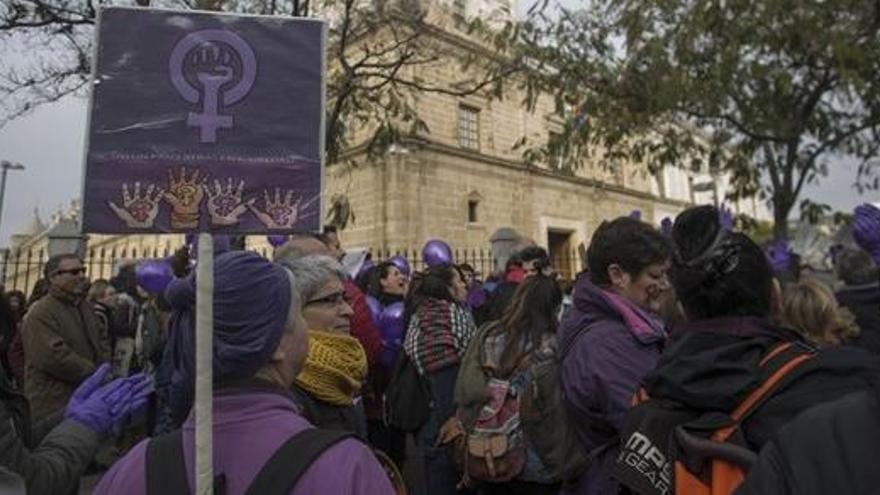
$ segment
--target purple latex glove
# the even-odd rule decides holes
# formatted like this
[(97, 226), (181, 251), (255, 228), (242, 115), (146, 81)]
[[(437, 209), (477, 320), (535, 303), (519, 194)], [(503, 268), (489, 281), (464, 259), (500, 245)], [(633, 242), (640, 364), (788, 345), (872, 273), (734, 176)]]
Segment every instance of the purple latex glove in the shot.
[(664, 217), (661, 221), (660, 228), (660, 234), (666, 237), (671, 237), (673, 228), (673, 220), (669, 217)]
[(783, 273), (788, 270), (792, 261), (794, 253), (789, 246), (787, 240), (783, 239), (778, 239), (771, 244), (767, 253), (768, 260), (774, 273)]
[(723, 205), (719, 209), (719, 224), (722, 230), (729, 232), (733, 230), (735, 223), (735, 219), (733, 213), (729, 208)]
[(876, 263), (880, 264), (880, 209), (868, 203), (856, 207), (854, 214), (852, 234), (855, 240), (860, 247), (870, 254)]
[(101, 385), (110, 372), (110, 365), (104, 363), (75, 390), (66, 408), (65, 417), (76, 421), (86, 426), (100, 434), (105, 434), (131, 414), (146, 404), (148, 396), (152, 391), (152, 385), (150, 379), (142, 374), (138, 374), (127, 378), (114, 380), (106, 384)]

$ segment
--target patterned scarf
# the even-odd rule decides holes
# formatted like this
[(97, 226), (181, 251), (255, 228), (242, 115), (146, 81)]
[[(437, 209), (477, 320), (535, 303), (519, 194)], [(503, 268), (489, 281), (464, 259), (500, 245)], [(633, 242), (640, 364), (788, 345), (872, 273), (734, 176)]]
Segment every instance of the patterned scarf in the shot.
[(408, 356), (422, 375), (436, 371), (460, 362), (476, 329), (471, 313), (461, 305), (442, 300), (430, 298), (420, 302), (411, 319), (406, 333), (404, 347)]
[(310, 344), (309, 353), (302, 371), (296, 379), (297, 384), (317, 400), (339, 406), (351, 406), (355, 395), (359, 392), (367, 371), (366, 355), (358, 340), (347, 334), (311, 330), (309, 334)]

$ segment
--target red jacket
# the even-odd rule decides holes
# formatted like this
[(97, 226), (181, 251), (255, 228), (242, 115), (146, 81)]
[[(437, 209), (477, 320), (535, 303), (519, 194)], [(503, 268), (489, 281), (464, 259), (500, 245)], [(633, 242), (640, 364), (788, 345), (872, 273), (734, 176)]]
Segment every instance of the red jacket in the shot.
[(378, 329), (373, 321), (371, 312), (364, 295), (353, 281), (347, 280), (344, 285), (344, 296), (347, 302), (351, 305), (353, 312), (350, 322), (351, 335), (359, 341), (364, 349), (370, 369), (374, 366), (382, 349), (382, 342)]

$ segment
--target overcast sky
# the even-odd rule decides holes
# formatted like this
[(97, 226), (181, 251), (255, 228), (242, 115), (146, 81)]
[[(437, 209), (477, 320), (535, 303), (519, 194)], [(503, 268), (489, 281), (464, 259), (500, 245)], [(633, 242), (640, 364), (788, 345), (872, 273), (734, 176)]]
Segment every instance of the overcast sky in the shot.
[[(0, 246), (7, 246), (10, 234), (19, 231), (29, 224), (33, 209), (38, 208), (44, 222), (53, 211), (80, 196), (82, 173), (83, 151), (87, 104), (87, 98), (70, 96), (56, 103), (39, 107), (29, 115), (15, 120), (0, 128), (0, 160), (18, 161), (28, 168), (24, 171), (10, 171), (8, 178), (0, 228)], [(809, 186), (801, 196), (829, 204), (837, 210), (850, 211), (858, 204), (869, 200), (878, 201), (880, 195), (875, 192), (860, 196), (852, 186), (855, 178), (855, 167), (844, 162), (832, 166), (833, 173), (817, 186)]]

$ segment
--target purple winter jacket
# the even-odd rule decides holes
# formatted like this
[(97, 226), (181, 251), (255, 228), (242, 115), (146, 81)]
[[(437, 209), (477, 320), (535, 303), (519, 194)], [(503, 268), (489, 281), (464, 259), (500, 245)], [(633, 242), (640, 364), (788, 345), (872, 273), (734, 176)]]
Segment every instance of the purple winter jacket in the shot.
[[(623, 297), (601, 289), (592, 283), (587, 275), (583, 275), (576, 282), (572, 307), (561, 324), (558, 334), (561, 349), (569, 348), (562, 365), (562, 378), (566, 401), (576, 424), (577, 432), (586, 452), (591, 452), (617, 438), (630, 406), (631, 399), (645, 375), (655, 367), (667, 337), (661, 321), (649, 315)], [(582, 476), (578, 486), (569, 488), (569, 492), (584, 495), (617, 493), (617, 484), (611, 477), (611, 467), (619, 449), (615, 446), (604, 450)]]
[[(214, 446), (213, 450), (215, 474), (226, 473), (228, 494), (243, 494), (271, 455), (291, 436), (313, 426), (301, 416), (293, 399), (282, 391), (258, 390), (237, 390), (230, 393), (218, 393), (214, 399)], [(329, 448), (305, 471), (290, 494), (328, 494), (351, 495), (394, 494), (389, 479), (368, 447), (356, 440), (346, 439)], [(137, 445), (111, 468), (101, 480), (94, 493), (98, 495), (146, 495), (145, 462), (147, 439)], [(194, 427), (193, 416), (191, 413), (183, 426), (183, 439), (189, 483), (192, 488)]]

